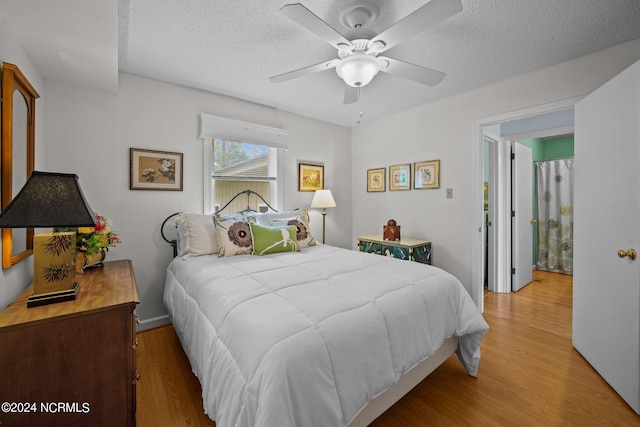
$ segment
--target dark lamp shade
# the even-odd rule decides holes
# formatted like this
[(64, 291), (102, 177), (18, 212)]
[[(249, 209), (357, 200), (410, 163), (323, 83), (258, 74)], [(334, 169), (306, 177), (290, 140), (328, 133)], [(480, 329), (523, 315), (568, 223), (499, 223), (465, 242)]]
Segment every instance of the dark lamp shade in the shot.
[(88, 204), (82, 192), (77, 175), (73, 174), (54, 173), (33, 171), (27, 182), (18, 194), (0, 214), (0, 228), (66, 227), (93, 227), (98, 224), (94, 213)]

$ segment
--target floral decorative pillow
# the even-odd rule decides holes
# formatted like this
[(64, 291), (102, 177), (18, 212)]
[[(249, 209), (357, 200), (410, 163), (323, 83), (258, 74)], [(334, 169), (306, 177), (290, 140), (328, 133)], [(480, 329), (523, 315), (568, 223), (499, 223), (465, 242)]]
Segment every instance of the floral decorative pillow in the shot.
[(302, 248), (316, 245), (317, 243), (314, 237), (312, 236), (309, 223), (308, 207), (292, 211), (264, 214), (257, 216), (258, 223), (262, 225), (275, 226), (292, 225), (296, 227), (296, 236), (299, 246)]
[(253, 255), (263, 255), (281, 252), (296, 252), (300, 250), (299, 244), (296, 239), (296, 229), (293, 225), (270, 227), (272, 226), (265, 226), (253, 223), (249, 223), (253, 242)]
[(253, 245), (250, 224), (255, 222), (255, 218), (250, 216), (234, 215), (221, 215), (217, 214), (213, 216), (213, 222), (215, 227), (218, 246), (218, 256), (224, 257), (247, 254), (251, 254), (253, 250)]

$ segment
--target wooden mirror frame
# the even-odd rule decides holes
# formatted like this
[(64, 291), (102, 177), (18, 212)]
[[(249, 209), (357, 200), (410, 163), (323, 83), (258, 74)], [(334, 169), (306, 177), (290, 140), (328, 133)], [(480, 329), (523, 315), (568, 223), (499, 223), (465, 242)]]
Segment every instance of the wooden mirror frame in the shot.
[[(26, 146), (26, 169), (25, 184), (34, 169), (35, 161), (35, 100), (40, 96), (16, 65), (3, 62), (2, 67), (2, 138), (0, 146), (0, 169), (1, 175), (0, 206), (3, 210), (11, 201), (13, 197), (13, 151), (14, 147), (13, 140), (13, 120), (14, 110), (13, 106), (14, 90), (19, 91), (25, 99), (27, 113)], [(2, 229), (2, 268), (8, 268), (20, 262), (30, 256), (33, 252), (33, 229), (27, 229), (26, 242), (26, 250), (19, 253), (13, 254), (13, 234), (12, 229)]]

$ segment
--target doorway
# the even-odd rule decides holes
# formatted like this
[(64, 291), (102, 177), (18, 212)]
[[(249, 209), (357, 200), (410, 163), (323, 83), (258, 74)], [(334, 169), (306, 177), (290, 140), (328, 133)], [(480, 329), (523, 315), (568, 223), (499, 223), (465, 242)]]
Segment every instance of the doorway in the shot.
[[(475, 172), (474, 177), (474, 220), (475, 230), (472, 249), (472, 295), (479, 308), (483, 309), (483, 298), (486, 272), (491, 275), (492, 268), (495, 273), (489, 280), (502, 281), (500, 289), (510, 289), (512, 259), (511, 258), (511, 202), (510, 185), (507, 181), (510, 175), (509, 164), (503, 160), (505, 154), (507, 139), (512, 140), (573, 134), (573, 107), (580, 97), (553, 103), (482, 119), (476, 121), (476, 137), (474, 145)], [(489, 211), (492, 201), (505, 199), (493, 207), (496, 211), (494, 216), (488, 215), (491, 226), (487, 227), (484, 192), (486, 177), (494, 175), (498, 185), (492, 198), (489, 188)], [(485, 150), (485, 142), (487, 134), (496, 142), (493, 151), (503, 154), (490, 154), (492, 150)], [(492, 239), (487, 237), (488, 232), (493, 234), (495, 242), (489, 243)], [(485, 162), (487, 153), (494, 159)], [(497, 227), (492, 232), (489, 227)]]

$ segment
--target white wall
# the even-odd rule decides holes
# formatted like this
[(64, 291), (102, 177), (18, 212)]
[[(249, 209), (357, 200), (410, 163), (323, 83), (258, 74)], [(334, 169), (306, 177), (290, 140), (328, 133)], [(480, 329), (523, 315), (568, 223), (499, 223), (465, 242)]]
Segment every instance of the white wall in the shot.
[[(137, 311), (143, 322), (166, 315), (162, 300), (165, 269), (171, 258), (171, 248), (160, 238), (159, 227), (165, 217), (177, 211), (202, 212), (203, 176), (202, 141), (198, 139), (198, 115), (202, 112), (288, 129), (290, 149), (285, 153), (285, 183), (284, 208), (291, 209), (310, 204), (312, 193), (297, 192), (297, 159), (325, 163), (325, 186), (351, 182), (350, 129), (294, 115), (281, 113), (274, 109), (236, 99), (168, 84), (121, 72), (119, 76), (119, 92), (115, 95), (47, 81), (45, 85), (48, 97), (46, 108), (47, 146), (46, 170), (78, 174), (85, 195), (93, 209), (111, 219), (123, 242), (109, 252), (108, 259), (132, 259), (135, 271), (141, 303)], [(129, 151), (130, 147), (181, 152), (184, 156), (184, 191), (129, 191)], [(332, 244), (349, 247), (351, 243), (351, 188), (347, 185), (340, 188), (333, 188), (338, 206), (329, 213), (327, 238)], [(311, 225), (315, 235), (321, 236), (320, 214), (313, 212)]]
[[(411, 109), (355, 128), (352, 133), (353, 184), (353, 236), (379, 234), (388, 219), (394, 218), (402, 228), (402, 236), (432, 240), (433, 263), (456, 275), (470, 292), (472, 273), (472, 253), (471, 242), (475, 232), (472, 193), (474, 167), (473, 154), (475, 141), (474, 126), (475, 120), (529, 107), (588, 94), (640, 58), (640, 40), (635, 40), (585, 57), (550, 67), (450, 98)], [(377, 193), (366, 193), (366, 169), (440, 158), (441, 164), (440, 189)], [(445, 188), (453, 188), (453, 199), (445, 199)]]
[[(20, 44), (10, 30), (4, 17), (0, 17), (0, 62), (7, 62), (18, 66), (40, 96), (36, 103), (35, 168), (40, 169), (44, 163), (44, 152), (45, 146), (43, 142), (44, 128), (44, 104), (45, 100), (43, 83), (40, 75), (22, 48)], [(0, 311), (11, 302), (33, 281), (33, 262), (31, 257), (7, 269), (0, 269)]]
[[(285, 193), (285, 209), (310, 205), (314, 192), (297, 192), (298, 180), (298, 163), (317, 163), (324, 164), (325, 172), (324, 188), (331, 190), (336, 202), (336, 208), (327, 208), (326, 223), (326, 243), (337, 247), (352, 248), (351, 234), (352, 207), (351, 170), (351, 132), (348, 128), (332, 125), (325, 122), (281, 112), (280, 117), (284, 128), (289, 129), (290, 148), (286, 153), (285, 182), (288, 189)], [(320, 209), (310, 209), (311, 225), (314, 236), (320, 242), (322, 238), (322, 222)]]

